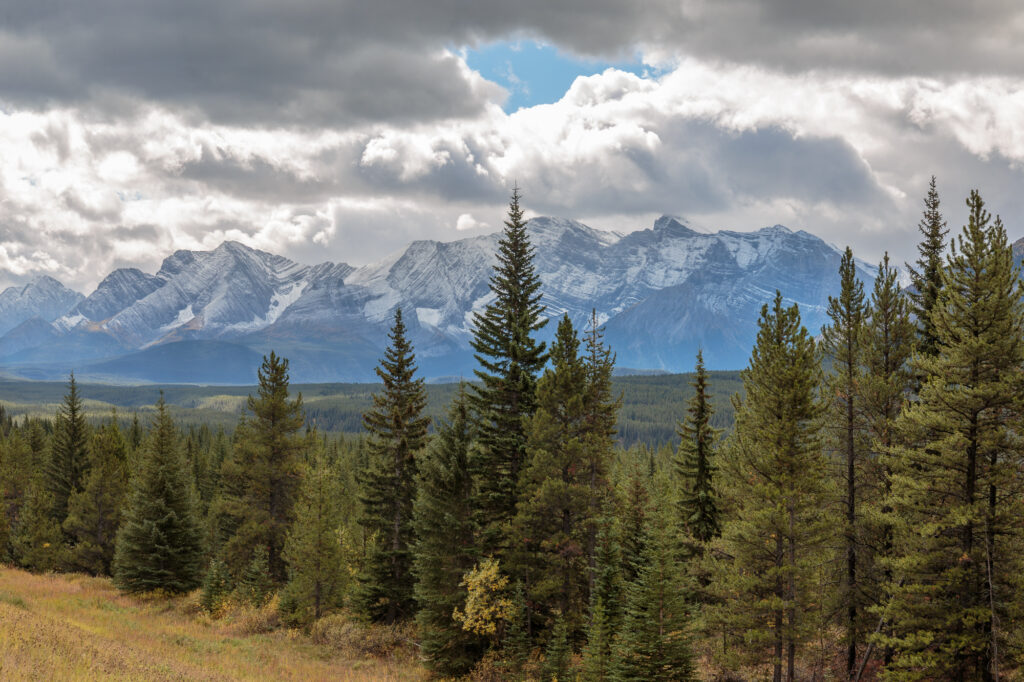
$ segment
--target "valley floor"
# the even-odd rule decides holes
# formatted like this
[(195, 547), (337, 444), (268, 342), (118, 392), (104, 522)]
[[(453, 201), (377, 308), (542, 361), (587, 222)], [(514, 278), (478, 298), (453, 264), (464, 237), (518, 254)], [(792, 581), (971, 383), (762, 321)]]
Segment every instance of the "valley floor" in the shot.
[(349, 659), (299, 633), (282, 629), (262, 634), (249, 634), (236, 622), (209, 620), (194, 608), (194, 597), (164, 598), (139, 598), (120, 595), (109, 580), (68, 574), (35, 575), (0, 566), (0, 680), (258, 680), (423, 680), (422, 670), (415, 660)]

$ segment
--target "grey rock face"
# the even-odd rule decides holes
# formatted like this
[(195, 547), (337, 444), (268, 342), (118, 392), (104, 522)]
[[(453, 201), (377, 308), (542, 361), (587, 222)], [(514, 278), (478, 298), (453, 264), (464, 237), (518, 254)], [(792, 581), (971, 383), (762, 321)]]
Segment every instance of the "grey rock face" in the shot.
[[(494, 234), (447, 242), (421, 240), (377, 263), (357, 268), (339, 262), (307, 266), (230, 241), (209, 252), (178, 251), (167, 258), (156, 276), (125, 268), (111, 273), (86, 300), (77, 299), (53, 316), (56, 335), (76, 333), (74, 348), (89, 348), (88, 357), (98, 357), (109, 348), (136, 351), (179, 341), (233, 343), (264, 353), (273, 348), (291, 357), (294, 380), (372, 379), (372, 369), (383, 349), (394, 308), (402, 307), (425, 375), (470, 375), (475, 363), (469, 346), (475, 314), (490, 301), (489, 285), (499, 235)], [(840, 251), (812, 235), (776, 225), (750, 233), (697, 231), (684, 220), (664, 215), (649, 229), (623, 234), (597, 230), (572, 220), (542, 217), (530, 220), (529, 230), (549, 318), (568, 314), (581, 330), (595, 311), (622, 367), (688, 371), (700, 346), (711, 368), (734, 369), (745, 365), (754, 340), (759, 310), (779, 289), (788, 300), (798, 303), (806, 326), (815, 334), (824, 322), (828, 295), (837, 291)], [(41, 357), (54, 335), (33, 323), (0, 349), (20, 349), (19, 357)], [(860, 275), (870, 287), (874, 269), (860, 263)], [(23, 348), (37, 339), (42, 346), (27, 355)], [(108, 375), (118, 364), (110, 359), (102, 366)], [(550, 323), (541, 335), (551, 338), (555, 325)]]
[(4, 334), (31, 318), (37, 317), (47, 322), (51, 322), (66, 313), (84, 298), (80, 293), (71, 290), (56, 280), (48, 276), (40, 276), (21, 287), (9, 287), (0, 293), (0, 334)]

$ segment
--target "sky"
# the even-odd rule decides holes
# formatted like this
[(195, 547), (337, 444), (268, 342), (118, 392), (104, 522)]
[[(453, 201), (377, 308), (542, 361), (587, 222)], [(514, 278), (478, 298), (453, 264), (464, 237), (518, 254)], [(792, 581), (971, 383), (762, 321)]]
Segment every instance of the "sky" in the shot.
[(512, 185), (518, 183), (528, 215), (557, 215), (618, 232), (648, 228), (660, 214), (682, 215), (704, 230), (752, 230), (779, 223), (811, 232), (874, 263), (888, 250), (898, 262), (913, 259), (922, 202), (931, 175), (936, 175), (944, 213), (954, 231), (965, 221), (964, 197), (976, 187), (1016, 240), (1024, 235), (1024, 9), (1019, 0), (661, 0), (374, 0), (181, 0), (172, 4), (158, 0), (15, 0), (0, 7), (0, 287), (48, 274), (87, 294), (112, 268), (134, 266), (153, 273), (174, 249), (211, 249), (229, 238), (306, 263), (342, 261), (357, 265), (374, 261), (416, 239), (450, 240), (500, 229)]

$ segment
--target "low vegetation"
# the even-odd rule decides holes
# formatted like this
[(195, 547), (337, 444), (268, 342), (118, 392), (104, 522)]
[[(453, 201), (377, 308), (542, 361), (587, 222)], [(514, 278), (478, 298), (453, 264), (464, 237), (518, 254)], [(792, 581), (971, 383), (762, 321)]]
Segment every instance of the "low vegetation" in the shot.
[(317, 626), (311, 635), (279, 626), (275, 604), (261, 608), (231, 607), (215, 620), (200, 611), (197, 593), (175, 596), (128, 596), (119, 592), (108, 579), (76, 574), (34, 574), (11, 568), (0, 569), (0, 679), (37, 680), (351, 680), (424, 680), (415, 649), (391, 629), (370, 627), (337, 614)]

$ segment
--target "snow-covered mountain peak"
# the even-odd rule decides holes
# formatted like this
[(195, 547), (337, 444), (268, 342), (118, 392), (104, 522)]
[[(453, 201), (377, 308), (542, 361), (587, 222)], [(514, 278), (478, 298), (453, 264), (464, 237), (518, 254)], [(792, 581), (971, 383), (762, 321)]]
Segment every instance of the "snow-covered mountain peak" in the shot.
[(83, 299), (83, 295), (66, 287), (55, 279), (47, 275), (39, 275), (20, 287), (8, 287), (0, 293), (0, 334), (3, 334), (35, 316), (47, 322), (51, 322), (67, 312)]
[[(420, 365), (428, 377), (472, 372), (472, 316), (491, 300), (489, 288), (500, 232), (452, 241), (419, 240), (375, 263), (357, 268), (329, 261), (312, 267), (232, 241), (208, 251), (177, 251), (166, 258), (156, 276), (130, 268), (113, 271), (85, 301), (78, 297), (48, 320), (29, 324), (30, 314), (9, 316), (11, 333), (0, 338), (0, 355), (22, 363), (24, 358), (110, 358), (183, 341), (234, 344), (262, 354), (273, 349), (291, 359), (295, 380), (371, 380), (395, 309), (402, 307)], [(776, 225), (751, 232), (709, 231), (681, 217), (664, 215), (646, 229), (622, 234), (595, 229), (575, 220), (545, 216), (530, 219), (527, 229), (535, 252), (534, 264), (549, 317), (566, 313), (583, 329), (593, 309), (607, 326), (607, 338), (623, 366), (683, 371), (691, 368), (696, 347), (703, 347), (709, 367), (742, 368), (756, 333), (757, 313), (777, 288), (798, 303), (808, 329), (821, 327), (828, 295), (836, 292), (840, 252), (815, 236)], [(0, 314), (6, 302), (22, 289), (0, 293)], [(866, 285), (872, 273), (861, 267)], [(555, 325), (549, 325), (542, 334), (554, 334)]]
[(653, 231), (661, 235), (666, 235), (674, 237), (687, 237), (696, 236), (702, 234), (691, 227), (686, 219), (678, 216), (663, 215), (654, 222)]

